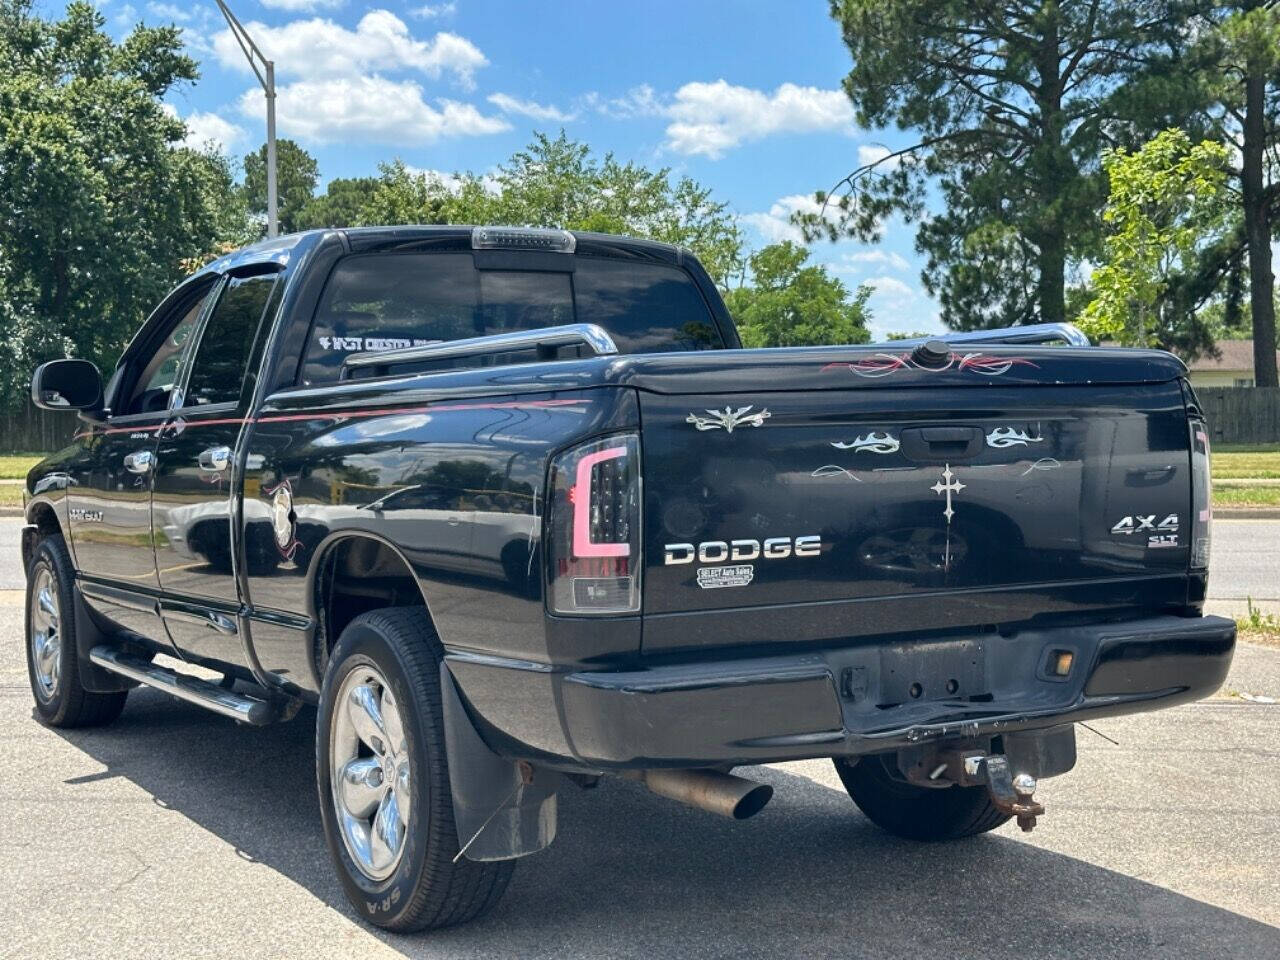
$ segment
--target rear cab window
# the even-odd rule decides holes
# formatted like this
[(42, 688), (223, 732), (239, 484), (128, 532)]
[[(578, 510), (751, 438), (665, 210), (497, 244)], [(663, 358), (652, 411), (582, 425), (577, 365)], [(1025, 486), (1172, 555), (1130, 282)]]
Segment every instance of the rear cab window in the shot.
[[(677, 266), (585, 256), (566, 258), (566, 270), (477, 269), (471, 253), (387, 253), (344, 257), (334, 268), (317, 307), (303, 359), (302, 382), (307, 386), (337, 381), (346, 356), (572, 323), (595, 323), (608, 331), (624, 354), (715, 349), (725, 345), (708, 306), (689, 274)], [(490, 364), (513, 362), (517, 354), (484, 358)], [(569, 348), (562, 356), (576, 356), (578, 348)], [(444, 361), (445, 368), (458, 365), (455, 361)]]

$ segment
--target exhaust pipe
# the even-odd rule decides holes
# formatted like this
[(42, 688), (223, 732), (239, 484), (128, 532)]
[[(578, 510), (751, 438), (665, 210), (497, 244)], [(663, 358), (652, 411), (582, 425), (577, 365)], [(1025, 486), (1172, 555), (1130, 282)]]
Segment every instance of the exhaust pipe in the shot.
[(629, 774), (632, 778), (641, 780), (653, 793), (735, 820), (744, 820), (754, 815), (764, 808), (773, 796), (773, 786), (752, 781), (733, 775), (706, 769), (650, 769)]

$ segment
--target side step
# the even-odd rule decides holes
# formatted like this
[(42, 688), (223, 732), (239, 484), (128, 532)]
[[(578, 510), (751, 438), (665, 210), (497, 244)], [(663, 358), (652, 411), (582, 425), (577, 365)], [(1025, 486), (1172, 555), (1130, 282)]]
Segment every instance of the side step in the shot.
[(268, 725), (280, 717), (274, 704), (237, 693), (211, 682), (171, 670), (109, 645), (100, 645), (92, 648), (89, 655), (92, 662), (105, 669), (166, 692), (178, 698), (247, 724), (258, 726)]

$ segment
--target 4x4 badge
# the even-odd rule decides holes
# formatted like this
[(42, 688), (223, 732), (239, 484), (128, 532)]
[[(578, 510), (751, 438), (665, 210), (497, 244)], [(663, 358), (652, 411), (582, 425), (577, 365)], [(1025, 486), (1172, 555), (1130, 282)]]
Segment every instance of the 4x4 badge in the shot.
[(767, 408), (755, 413), (749, 413), (753, 405), (748, 405), (734, 410), (727, 406), (721, 411), (707, 408), (705, 417), (692, 413), (688, 415), (685, 422), (693, 424), (698, 431), (722, 429), (731, 434), (735, 428), (744, 425), (759, 427), (763, 425), (764, 420), (772, 416)]

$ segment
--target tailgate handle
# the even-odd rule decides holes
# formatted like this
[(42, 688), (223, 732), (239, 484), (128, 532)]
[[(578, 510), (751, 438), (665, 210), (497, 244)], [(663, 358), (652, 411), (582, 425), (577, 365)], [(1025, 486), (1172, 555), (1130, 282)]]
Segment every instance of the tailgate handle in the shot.
[(921, 427), (904, 429), (901, 433), (901, 450), (907, 459), (926, 462), (941, 461), (960, 461), (976, 457), (983, 450), (983, 431), (977, 427)]

